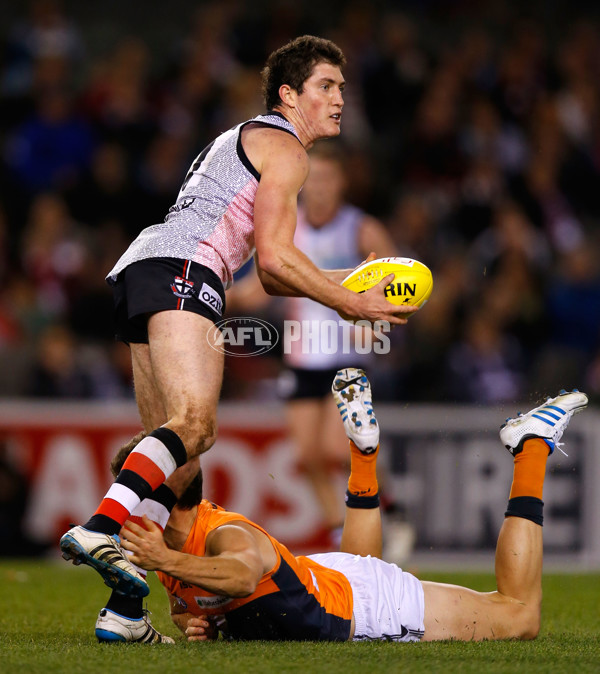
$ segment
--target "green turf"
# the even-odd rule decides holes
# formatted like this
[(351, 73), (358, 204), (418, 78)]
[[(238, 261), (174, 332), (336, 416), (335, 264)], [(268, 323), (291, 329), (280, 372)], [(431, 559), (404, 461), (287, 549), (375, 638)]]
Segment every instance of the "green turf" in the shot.
[[(313, 672), (371, 674), (378, 672), (588, 672), (600, 672), (600, 575), (548, 575), (544, 582), (543, 631), (535, 642), (393, 644), (389, 643), (233, 643), (191, 644), (180, 640), (175, 646), (101, 645), (94, 640), (93, 628), (97, 613), (109, 593), (93, 570), (84, 567), (77, 568), (62, 562), (0, 560), (0, 671), (4, 674), (29, 674), (57, 672), (112, 674), (176, 674), (180, 672), (210, 674)], [(153, 576), (150, 603), (153, 625), (176, 638), (178, 633), (168, 618), (166, 597)], [(480, 574), (427, 574), (427, 578), (468, 585), (481, 590), (493, 589), (493, 577)]]

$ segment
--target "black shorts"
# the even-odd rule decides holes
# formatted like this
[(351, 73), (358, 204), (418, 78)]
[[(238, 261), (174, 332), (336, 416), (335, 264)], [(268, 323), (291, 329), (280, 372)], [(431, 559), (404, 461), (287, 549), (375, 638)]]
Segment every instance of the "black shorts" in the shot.
[(115, 333), (117, 339), (126, 343), (148, 343), (147, 321), (150, 314), (168, 310), (178, 310), (189, 311), (203, 316), (216, 323), (222, 319), (225, 308), (225, 294), (222, 282), (212, 270), (200, 264), (187, 260), (171, 258), (152, 258), (136, 262), (125, 268), (118, 276), (113, 286), (115, 314)]
[(345, 366), (340, 366), (340, 368), (322, 369), (324, 370), (311, 369), (289, 368), (281, 374), (279, 384), (279, 389), (282, 397), (289, 401), (303, 399), (321, 399), (331, 394), (331, 388), (335, 375), (339, 369)]

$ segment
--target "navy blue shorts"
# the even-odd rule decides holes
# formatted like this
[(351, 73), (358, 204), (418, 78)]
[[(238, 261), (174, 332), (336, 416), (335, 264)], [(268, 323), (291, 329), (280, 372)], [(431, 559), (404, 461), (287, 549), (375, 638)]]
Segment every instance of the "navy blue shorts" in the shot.
[(339, 368), (329, 368), (321, 370), (312, 369), (288, 368), (281, 374), (279, 382), (279, 390), (281, 397), (288, 401), (304, 399), (321, 399), (330, 395), (332, 383), (336, 373), (344, 365)]
[(149, 315), (162, 311), (173, 310), (189, 311), (203, 316), (216, 323), (222, 319), (225, 308), (225, 294), (222, 282), (212, 270), (200, 264), (187, 260), (171, 258), (151, 258), (133, 263), (124, 269), (118, 276), (113, 286), (115, 314), (115, 333), (117, 339), (126, 343), (148, 343), (147, 322)]

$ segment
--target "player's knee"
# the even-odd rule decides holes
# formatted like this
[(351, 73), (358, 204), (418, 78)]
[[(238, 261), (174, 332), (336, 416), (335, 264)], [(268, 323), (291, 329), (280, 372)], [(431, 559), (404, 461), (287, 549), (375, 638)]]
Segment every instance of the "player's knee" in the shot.
[(539, 634), (541, 623), (539, 612), (535, 615), (531, 615), (528, 620), (524, 634), (522, 638), (525, 640), (531, 640), (536, 639)]
[(523, 607), (523, 609), (520, 613), (518, 623), (519, 628), (518, 631), (517, 638), (521, 640), (532, 640), (536, 639), (540, 631), (541, 619), (540, 610), (537, 608)]
[(196, 427), (196, 431), (195, 436), (196, 440), (195, 444), (192, 448), (193, 454), (191, 454), (190, 458), (197, 456), (209, 450), (214, 444), (217, 438), (217, 422), (215, 418), (204, 418)]
[(188, 459), (192, 459), (209, 450), (215, 442), (217, 437), (217, 424), (216, 415), (212, 414), (203, 414), (197, 411), (188, 413), (173, 421), (173, 427), (182, 439), (186, 448)]

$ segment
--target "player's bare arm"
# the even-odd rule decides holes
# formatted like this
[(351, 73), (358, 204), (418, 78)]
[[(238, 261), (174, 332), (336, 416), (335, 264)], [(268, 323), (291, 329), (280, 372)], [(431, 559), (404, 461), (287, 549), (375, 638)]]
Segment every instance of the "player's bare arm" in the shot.
[[(297, 195), (308, 173), (308, 157), (295, 138), (278, 130), (264, 129), (251, 129), (245, 137), (244, 146), (250, 159), (262, 175), (256, 194), (254, 210), (256, 257), (259, 276), (266, 274), (277, 282), (299, 294), (315, 300), (338, 311), (342, 315), (353, 319), (386, 320), (393, 324), (401, 324), (407, 321), (401, 315), (412, 311), (407, 307), (392, 307), (386, 300), (383, 292), (384, 284), (358, 296), (348, 291), (322, 273), (293, 243), (297, 212)], [(273, 292), (273, 285), (268, 289)]]
[(198, 620), (207, 623), (201, 626), (206, 630), (209, 628), (209, 624), (205, 616), (195, 616), (191, 613), (182, 607), (177, 598), (167, 591), (169, 601), (171, 618), (173, 622), (180, 630), (185, 635), (189, 619), (197, 618)]
[(124, 547), (132, 553), (132, 562), (148, 570), (159, 570), (175, 578), (200, 587), (212, 593), (234, 597), (246, 597), (254, 591), (270, 560), (265, 560), (260, 547), (254, 535), (240, 526), (229, 524), (215, 530), (207, 537), (206, 556), (200, 557), (180, 552), (167, 547), (161, 529), (144, 516), (145, 529), (129, 520), (122, 530)]
[[(257, 272), (257, 280), (260, 280), (262, 287), (269, 295), (278, 296), (301, 297), (301, 293), (295, 291), (290, 287), (283, 284), (266, 272), (260, 269), (258, 263), (255, 261)], [(345, 269), (338, 269), (332, 270), (319, 268), (319, 271), (327, 278), (337, 284), (341, 283), (346, 276), (353, 270), (349, 268)]]
[(171, 593), (167, 592), (169, 601), (172, 621), (189, 641), (205, 641), (217, 639), (218, 631), (214, 617), (210, 617), (206, 615), (196, 616), (183, 608), (179, 600)]

